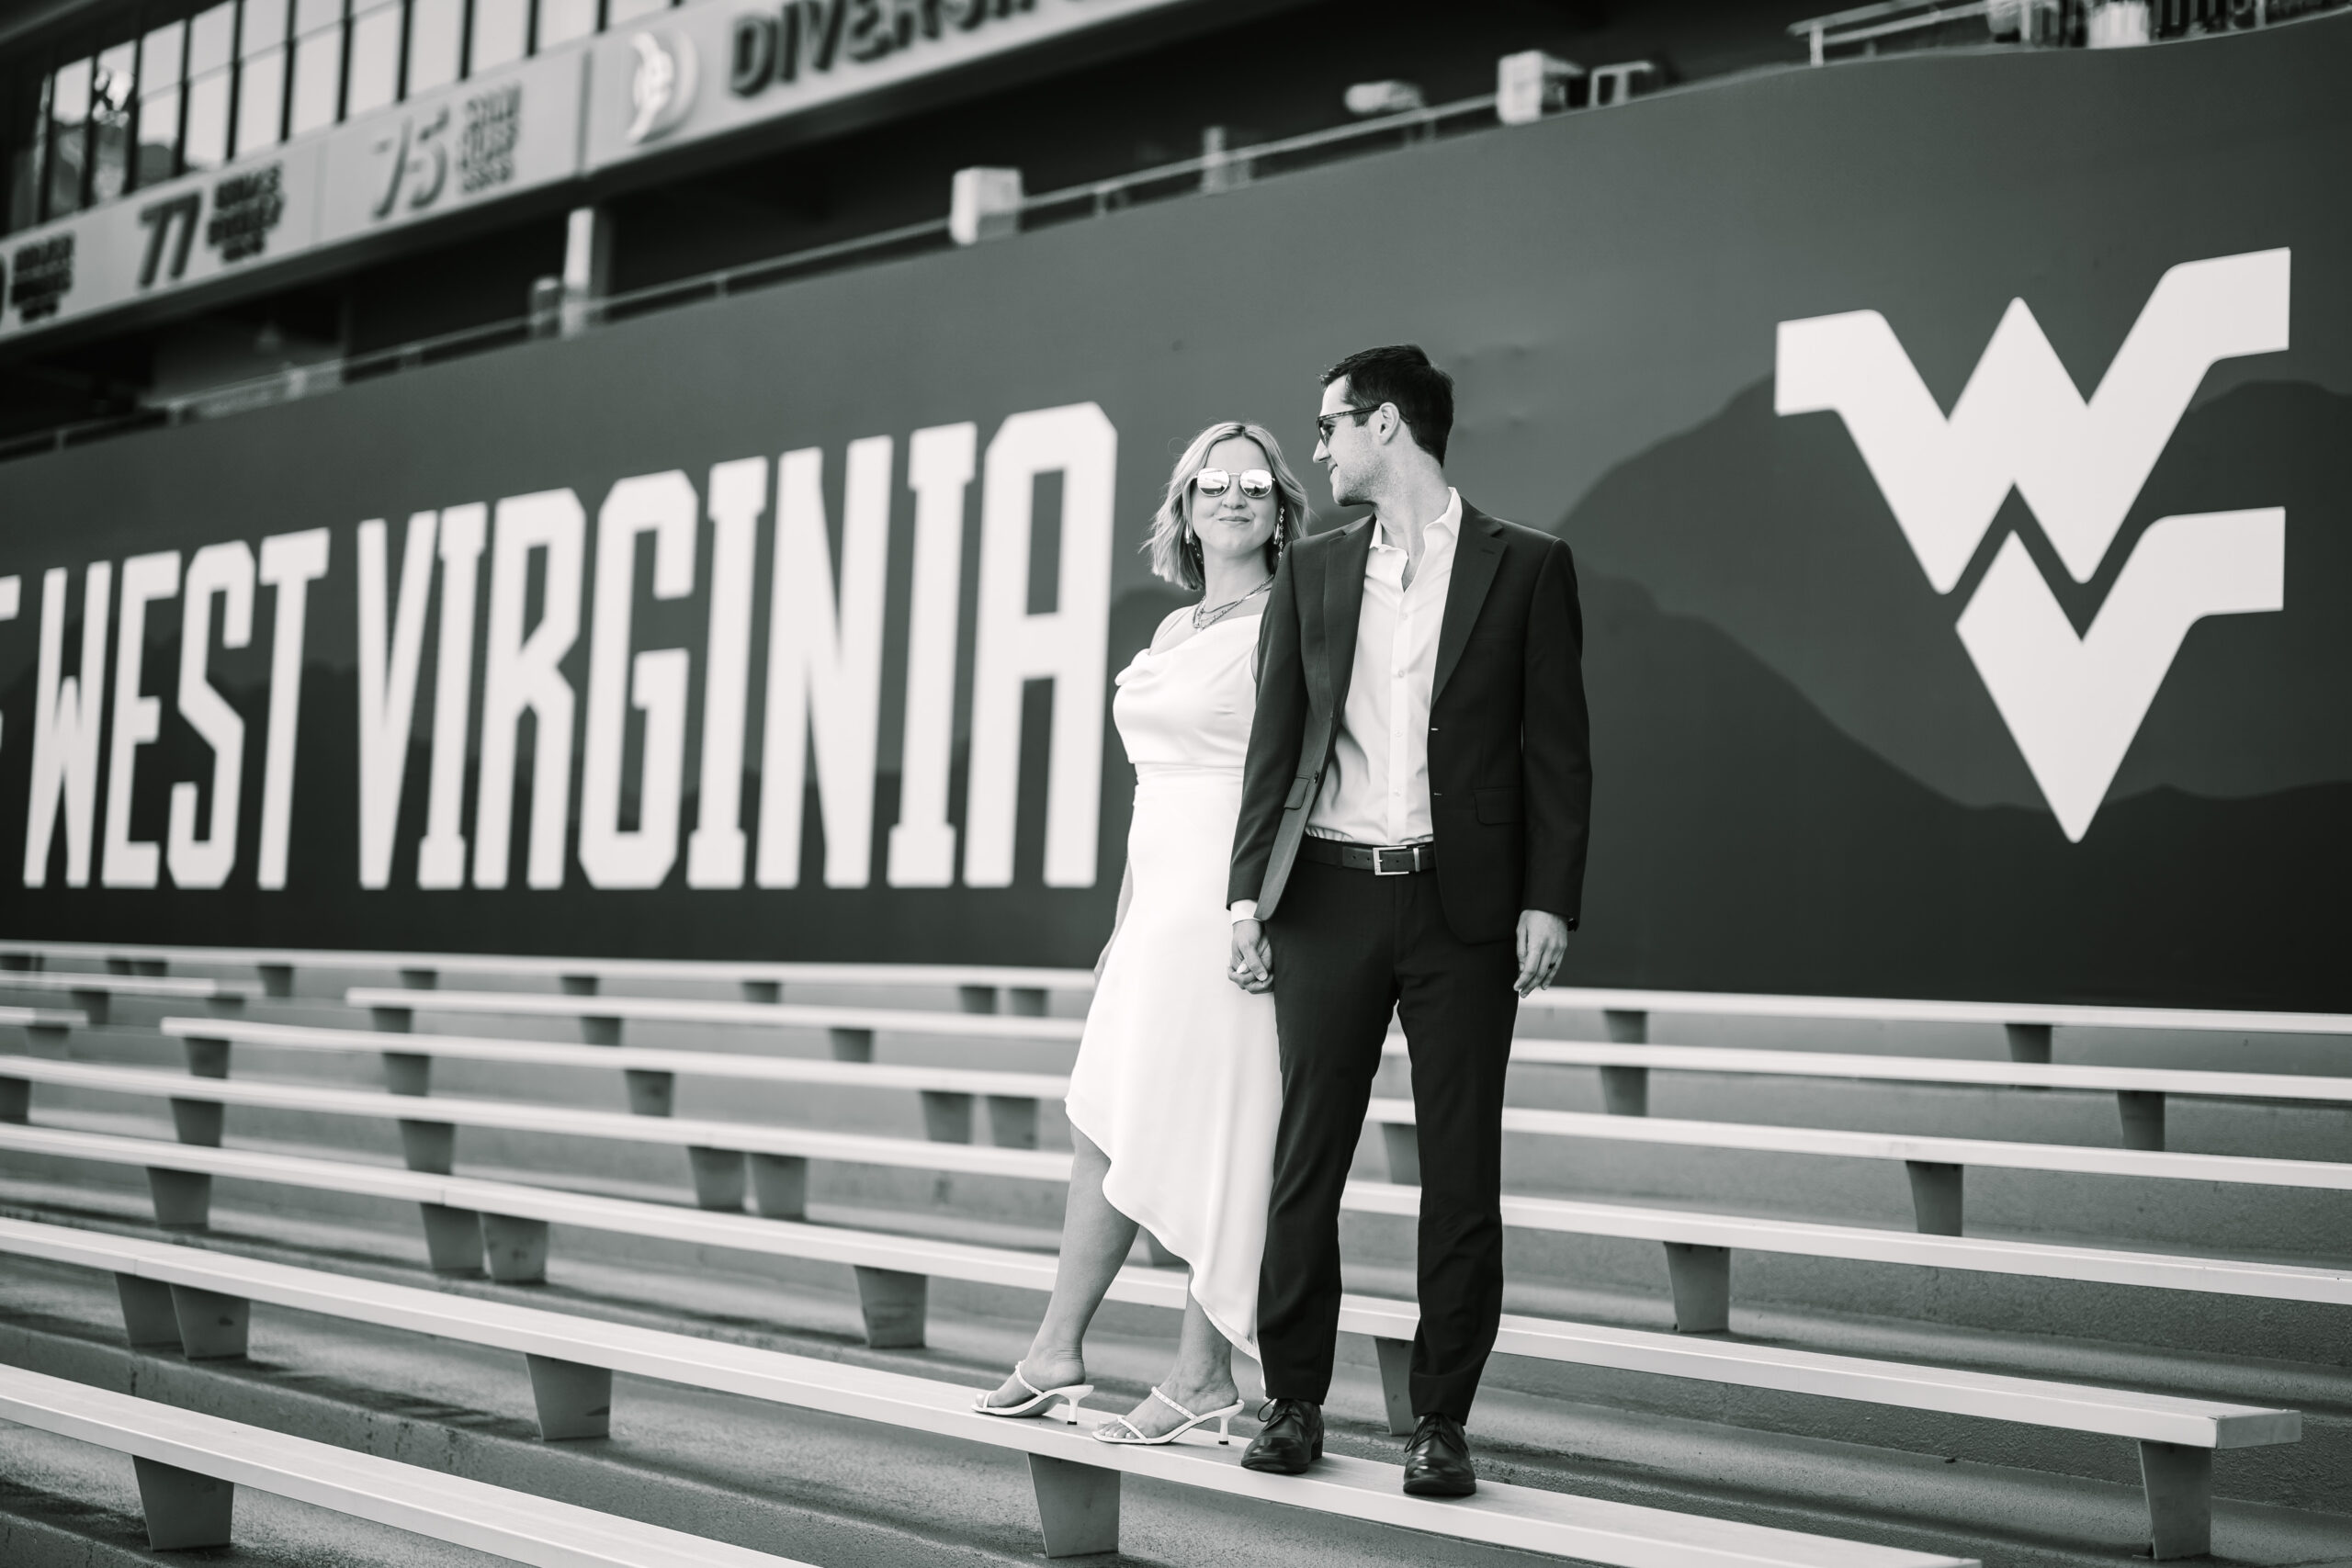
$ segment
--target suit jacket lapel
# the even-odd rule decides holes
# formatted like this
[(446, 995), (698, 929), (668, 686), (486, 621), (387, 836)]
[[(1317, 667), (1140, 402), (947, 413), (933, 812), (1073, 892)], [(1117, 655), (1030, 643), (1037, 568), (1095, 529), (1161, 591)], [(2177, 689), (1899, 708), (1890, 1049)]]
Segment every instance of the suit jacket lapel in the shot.
[(1363, 519), (1345, 531), (1326, 557), (1323, 606), (1325, 631), (1322, 667), (1329, 713), (1334, 733), (1348, 695), (1360, 624), (1364, 576), (1369, 554), (1372, 523)]
[(1501, 561), (1503, 551), (1502, 529), (1498, 522), (1464, 503), (1463, 509), (1463, 522), (1442, 622), (1430, 696), (1432, 706), (1442, 694), (1457, 663)]

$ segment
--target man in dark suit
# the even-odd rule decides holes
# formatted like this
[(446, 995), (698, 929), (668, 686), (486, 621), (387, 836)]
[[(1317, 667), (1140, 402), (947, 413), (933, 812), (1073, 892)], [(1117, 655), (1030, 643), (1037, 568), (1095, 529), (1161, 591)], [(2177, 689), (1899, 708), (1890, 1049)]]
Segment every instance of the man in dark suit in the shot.
[(1464, 1496), (1476, 1485), (1464, 1427), (1497, 1331), (1501, 1301), (1500, 1109), (1518, 998), (1551, 979), (1578, 917), (1591, 790), (1578, 603), (1571, 552), (1560, 539), (1478, 513), (1447, 484), (1442, 463), (1453, 419), (1452, 380), (1417, 347), (1398, 344), (1353, 354), (1326, 372), (1316, 459), (1328, 467), (1335, 502), (1372, 506), (1374, 516), (1292, 544), (1284, 552), (1262, 621), (1260, 688), (1229, 879), (1235, 983), (1275, 994), (1283, 1095), (1261, 1282), (1259, 1336), (1271, 1410), (1243, 1461), (1249, 1468), (1297, 1474), (1320, 1455), (1341, 1287), (1337, 1214), (1394, 1008), (1409, 1045), (1419, 1150), (1419, 1326), (1409, 1384), (1418, 1426), (1408, 1449), (1403, 1489), (1418, 1495)]

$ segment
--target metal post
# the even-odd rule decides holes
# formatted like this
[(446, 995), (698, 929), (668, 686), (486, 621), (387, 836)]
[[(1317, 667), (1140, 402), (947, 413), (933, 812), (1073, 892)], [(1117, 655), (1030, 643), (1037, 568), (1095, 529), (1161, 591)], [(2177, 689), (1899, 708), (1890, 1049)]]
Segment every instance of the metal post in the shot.
[(2211, 1493), (2212, 1450), (2143, 1439), (2139, 1447), (2150, 1524), (2152, 1556), (2156, 1561), (2207, 1555), (2211, 1550)]
[(1417, 1425), (1409, 1390), (1410, 1342), (1383, 1337), (1374, 1338), (1389, 1433), (1395, 1436), (1411, 1436)]
[(931, 1141), (967, 1144), (973, 1142), (974, 1095), (947, 1091), (922, 1090), (920, 1094), (927, 1138)]
[(1611, 1115), (1645, 1116), (1647, 1112), (1648, 1069), (1641, 1066), (1604, 1066), (1600, 1069), (1605, 1109)]
[(2011, 1059), (2017, 1063), (2046, 1065), (2052, 1061), (2052, 1025), (2046, 1023), (2025, 1023), (2012, 1022), (2005, 1025)]
[(211, 1176), (208, 1173), (150, 1167), (147, 1171), (158, 1226), (168, 1229), (204, 1229), (208, 1226)]
[(483, 1240), (481, 1216), (477, 1212), (434, 1203), (420, 1203), (431, 1269), (437, 1274), (479, 1275), (483, 1271)]
[(1611, 1043), (1648, 1043), (1648, 1014), (1645, 1010), (1605, 1010), (1603, 1016), (1606, 1032)]
[(1118, 1550), (1120, 1472), (1031, 1452), (1028, 1457), (1046, 1558), (1055, 1558), (1114, 1551)]
[(709, 1211), (740, 1213), (743, 1209), (747, 1190), (746, 1160), (742, 1151), (705, 1146), (689, 1146), (687, 1153), (698, 1207)]
[(912, 1348), (924, 1347), (927, 1312), (927, 1276), (865, 1266), (854, 1266), (869, 1346), (877, 1348)]
[(989, 1095), (987, 1099), (991, 1140), (995, 1146), (1033, 1150), (1038, 1147), (1038, 1102), (1035, 1098)]
[(183, 1342), (169, 1285), (119, 1271), (115, 1277), (126, 1330), (127, 1343), (135, 1349), (166, 1345), (176, 1349)]
[(609, 1437), (612, 1375), (609, 1368), (590, 1366), (526, 1352), (526, 1362), (543, 1440), (555, 1441)]
[(2165, 1145), (2166, 1100), (2162, 1091), (2118, 1090), (2117, 1097), (2123, 1146), (2130, 1149), (2162, 1150)]
[(1417, 1123), (1384, 1122), (1380, 1124), (1390, 1182), (1400, 1185), (1420, 1185), (1420, 1176)]
[(385, 1084), (388, 1091), (393, 1094), (413, 1097), (429, 1096), (431, 1057), (422, 1053), (386, 1051), (381, 1054)]
[(229, 1546), (234, 1491), (231, 1483), (142, 1457), (132, 1456), (151, 1549), (159, 1551)]
[(482, 1243), (487, 1272), (492, 1280), (505, 1283), (534, 1283), (544, 1282), (548, 1247), (548, 1227), (547, 1222), (486, 1213), (481, 1216)]
[(1678, 1333), (1727, 1332), (1730, 1251), (1726, 1247), (1668, 1242), (1665, 1245)]
[(562, 337), (575, 337), (601, 320), (601, 303), (609, 292), (614, 227), (608, 211), (592, 206), (574, 209), (568, 216), (566, 254), (561, 281), (560, 329)]
[(242, 1357), (247, 1353), (250, 1319), (250, 1301), (187, 1285), (173, 1284), (169, 1288), (184, 1354), (189, 1360)]
[(653, 1117), (670, 1117), (673, 1112), (675, 1084), (675, 1074), (667, 1071), (630, 1068), (623, 1070), (629, 1106), (632, 1114)]
[(178, 1142), (191, 1145), (217, 1147), (221, 1145), (226, 1108), (221, 1102), (175, 1098), (169, 1101)]
[(403, 1119), (398, 1122), (407, 1168), (413, 1171), (444, 1175), (452, 1174), (454, 1165), (455, 1124), (447, 1122)]
[(1916, 1227), (1920, 1234), (1955, 1235), (1962, 1235), (1963, 1168), (1961, 1165), (1924, 1161), (1905, 1161), (1915, 1205)]
[(782, 1156), (754, 1152), (748, 1158), (750, 1182), (760, 1215), (778, 1220), (801, 1221), (806, 1219), (808, 1181), (808, 1160), (801, 1156)]

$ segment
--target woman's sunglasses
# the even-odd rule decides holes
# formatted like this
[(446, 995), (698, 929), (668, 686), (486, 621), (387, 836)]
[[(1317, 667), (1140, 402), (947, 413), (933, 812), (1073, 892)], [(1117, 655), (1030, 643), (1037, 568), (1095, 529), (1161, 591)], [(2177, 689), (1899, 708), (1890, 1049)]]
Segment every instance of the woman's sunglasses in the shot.
[(1245, 470), (1237, 475), (1223, 469), (1211, 468), (1200, 470), (1195, 476), (1194, 483), (1200, 495), (1210, 498), (1219, 497), (1238, 480), (1242, 495), (1251, 499), (1262, 499), (1273, 491), (1274, 482), (1270, 471), (1259, 468)]

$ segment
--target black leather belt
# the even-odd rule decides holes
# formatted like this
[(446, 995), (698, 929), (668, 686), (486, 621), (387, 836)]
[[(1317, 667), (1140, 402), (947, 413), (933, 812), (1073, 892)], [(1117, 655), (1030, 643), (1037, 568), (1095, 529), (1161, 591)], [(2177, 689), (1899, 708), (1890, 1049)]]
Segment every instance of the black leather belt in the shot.
[(1433, 842), (1399, 846), (1368, 846), (1308, 835), (1300, 839), (1299, 856), (1308, 861), (1370, 872), (1376, 875), (1399, 875), (1432, 871), (1437, 867)]

